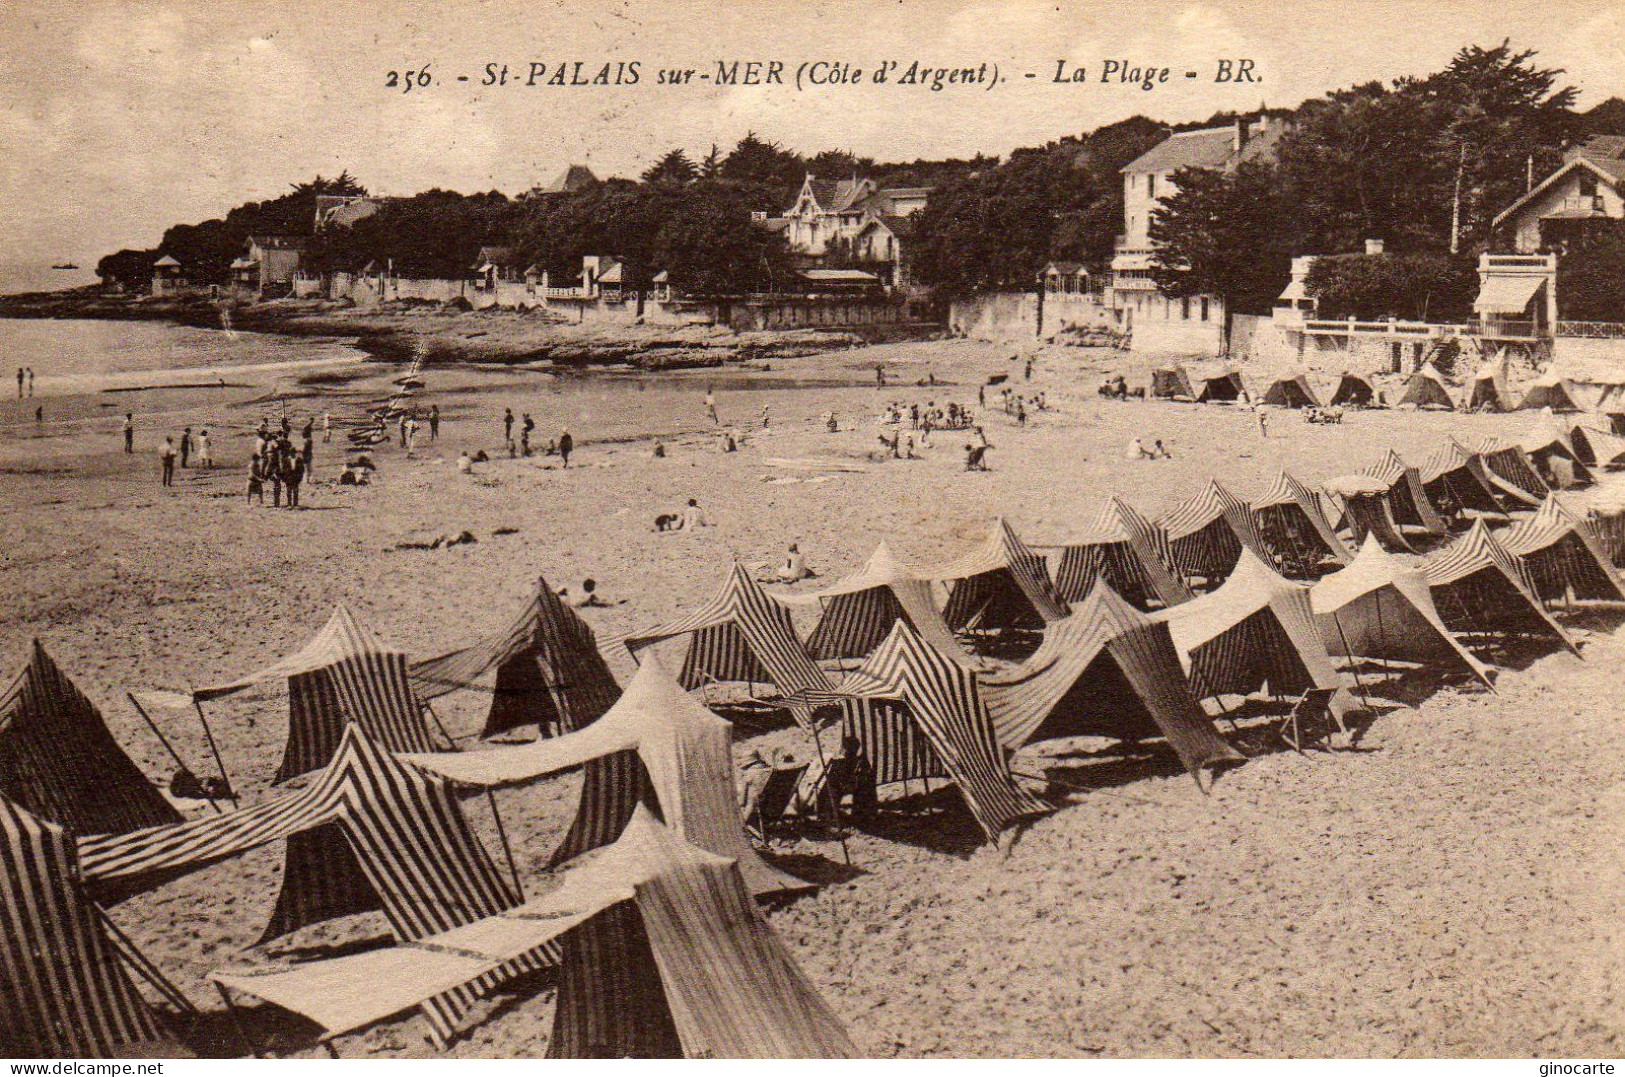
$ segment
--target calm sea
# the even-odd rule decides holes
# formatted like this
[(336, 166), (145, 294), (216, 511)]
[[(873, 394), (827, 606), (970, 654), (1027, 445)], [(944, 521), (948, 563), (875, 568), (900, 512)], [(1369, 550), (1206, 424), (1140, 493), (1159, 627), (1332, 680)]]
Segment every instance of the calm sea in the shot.
[(215, 375), (238, 367), (364, 359), (363, 353), (340, 342), (237, 331), (202, 329), (151, 322), (79, 319), (0, 319), (0, 388), (9, 388), (18, 367), (33, 368), (39, 390), (66, 391), (95, 388), (113, 376), (141, 372), (188, 370)]
[(71, 270), (57, 270), (43, 264), (0, 264), (0, 296), (30, 292), (49, 291), (81, 287), (99, 282), (92, 263), (87, 265), (81, 263), (79, 268)]

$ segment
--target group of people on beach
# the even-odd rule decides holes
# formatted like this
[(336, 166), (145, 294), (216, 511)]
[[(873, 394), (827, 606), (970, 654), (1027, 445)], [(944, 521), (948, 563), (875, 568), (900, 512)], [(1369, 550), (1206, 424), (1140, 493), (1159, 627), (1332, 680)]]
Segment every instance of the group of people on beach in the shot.
[(16, 374), (18, 399), (23, 399), (25, 395), (25, 383), (26, 385), (26, 396), (34, 397), (34, 384), (35, 376), (31, 367), (19, 367)]
[(280, 431), (273, 432), (263, 419), (254, 438), (247, 496), (250, 504), (257, 498), (260, 505), (265, 504), (264, 489), (267, 482), (272, 486), (272, 507), (282, 507), (285, 499), (287, 509), (300, 508), (300, 488), (304, 481), (312, 476), (314, 459), (314, 419), (307, 420), (301, 432), (301, 447), (294, 449), (290, 421), (284, 415)]
[[(514, 437), (515, 416), (511, 407), (505, 407), (503, 417), (504, 439), (510, 458), (528, 457), (532, 455), (532, 435), (537, 427), (535, 421), (529, 413), (523, 413), (518, 441)], [(574, 450), (574, 440), (567, 425), (556, 440), (550, 440), (543, 451), (543, 456), (559, 455), (563, 467), (568, 467), (570, 456)]]

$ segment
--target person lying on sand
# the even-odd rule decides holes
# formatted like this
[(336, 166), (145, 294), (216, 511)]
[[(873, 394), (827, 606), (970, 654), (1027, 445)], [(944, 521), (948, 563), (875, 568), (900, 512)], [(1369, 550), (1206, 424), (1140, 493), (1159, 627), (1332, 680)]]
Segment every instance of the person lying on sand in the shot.
[(768, 577), (764, 582), (793, 583), (814, 577), (815, 573), (807, 566), (797, 544), (792, 542), (788, 549), (785, 562), (774, 576)]
[(579, 608), (607, 608), (621, 603), (613, 603), (605, 600), (597, 592), (597, 585), (595, 580), (587, 577), (582, 584), (582, 590), (585, 596), (574, 604)]

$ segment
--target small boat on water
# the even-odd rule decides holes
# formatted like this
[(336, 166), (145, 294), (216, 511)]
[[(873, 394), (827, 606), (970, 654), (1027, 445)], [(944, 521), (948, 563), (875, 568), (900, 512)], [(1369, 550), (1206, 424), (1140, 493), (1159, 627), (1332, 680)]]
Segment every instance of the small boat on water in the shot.
[(80, 268), (77, 264), (69, 262), (68, 263), (56, 264), (51, 267), (54, 270), (76, 270)]

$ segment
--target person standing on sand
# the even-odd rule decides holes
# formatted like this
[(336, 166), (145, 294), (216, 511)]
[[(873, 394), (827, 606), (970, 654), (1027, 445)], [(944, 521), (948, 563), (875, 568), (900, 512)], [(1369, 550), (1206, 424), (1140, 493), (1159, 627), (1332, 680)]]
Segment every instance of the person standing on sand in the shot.
[(437, 405), (431, 405), (428, 417), (428, 421), (431, 443), (437, 441), (438, 437), (440, 421), (440, 415)]
[(17, 384), (17, 393), (18, 399), (23, 399), (24, 393), (25, 372), (23, 367), (18, 367), (16, 376)]
[(562, 460), (562, 466), (566, 468), (569, 466), (569, 458), (574, 447), (573, 439), (567, 427), (562, 430), (557, 447)]
[(707, 387), (704, 399), (704, 406), (707, 417), (713, 425), (719, 425), (719, 420), (716, 405), (716, 400), (713, 388)]
[(521, 454), (525, 457), (529, 457), (531, 453), (531, 435), (536, 425), (534, 420), (529, 413), (524, 413), (522, 422), (520, 443), (521, 447)]
[(184, 428), (179, 447), (180, 467), (184, 469), (188, 467), (193, 445), (193, 439), (191, 427)]
[(31, 366), (26, 369), (27, 371), (28, 395), (31, 399), (34, 395), (34, 385), (35, 377)]
[(304, 478), (313, 478), (314, 439), (308, 429), (304, 436), (300, 455), (303, 465)]
[(323, 441), (326, 443), (331, 443), (332, 427), (332, 417), (330, 413), (324, 412), (322, 420), (324, 435)]
[(405, 449), (407, 458), (410, 459), (414, 457), (418, 424), (415, 418), (409, 416), (402, 422), (402, 445)]
[(282, 503), (282, 480), (283, 472), (281, 447), (279, 443), (271, 442), (263, 458), (263, 468), (265, 476), (270, 479), (272, 485), (273, 507), (280, 507)]
[(1268, 439), (1269, 435), (1268, 428), (1268, 414), (1260, 409), (1257, 413), (1258, 424), (1261, 438)]
[(125, 416), (123, 425), (124, 443), (124, 451), (127, 455), (133, 453), (133, 443), (134, 429), (133, 412), (127, 412)]
[(299, 494), (300, 486), (305, 476), (305, 466), (301, 457), (290, 453), (285, 468), (283, 477), (287, 490), (287, 508), (291, 510), (299, 507)]
[(172, 437), (166, 436), (159, 452), (161, 463), (161, 485), (168, 488), (173, 485), (176, 451)]
[(197, 439), (197, 456), (199, 466), (208, 469), (213, 469), (212, 449), (207, 429), (201, 429)]
[(260, 506), (265, 504), (264, 497), (263, 460), (257, 455), (252, 461), (247, 493), (247, 502), (251, 505), (257, 496)]
[(769, 428), (770, 422), (770, 408), (768, 404), (763, 404), (761, 412), (761, 417), (762, 427), (765, 429)]
[(505, 442), (512, 443), (512, 431), (514, 423), (514, 416), (511, 408), (505, 408), (503, 420), (504, 430), (504, 438)]

